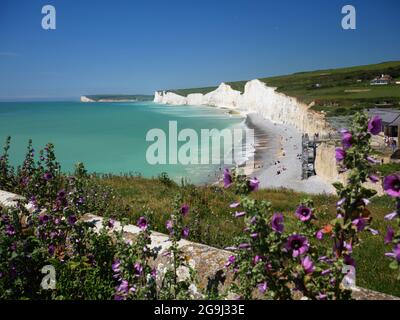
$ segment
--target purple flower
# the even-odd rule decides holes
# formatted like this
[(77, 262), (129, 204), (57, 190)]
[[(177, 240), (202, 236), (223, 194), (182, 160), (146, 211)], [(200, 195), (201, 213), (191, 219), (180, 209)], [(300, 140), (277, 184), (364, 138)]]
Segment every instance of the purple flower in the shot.
[(259, 284), (258, 283), (257, 287), (260, 293), (263, 294), (267, 291), (268, 288), (267, 283), (268, 282), (264, 282)]
[(235, 218), (237, 218), (242, 217), (246, 215), (246, 212), (242, 211), (244, 212), (236, 212), (235, 214)]
[(251, 191), (257, 191), (259, 187), (259, 183), (260, 183), (258, 179), (255, 177), (249, 180), (249, 186)]
[(371, 174), (370, 176), (369, 174), (369, 179), (370, 179), (372, 183), (376, 183), (379, 182), (379, 177), (377, 175)]
[(367, 230), (371, 232), (371, 234), (375, 236), (379, 234), (379, 231), (375, 229), (371, 228), (367, 228)]
[(64, 199), (66, 196), (66, 192), (64, 190), (60, 190), (57, 195), (57, 198), (62, 199)]
[(393, 249), (393, 251), (389, 253), (387, 253), (384, 255), (388, 257), (395, 258), (399, 263), (400, 261), (400, 244), (397, 244)]
[(351, 132), (350, 133), (347, 129), (341, 131), (342, 135), (342, 144), (344, 149), (347, 149), (351, 147), (352, 145), (352, 137), (353, 139)]
[(289, 237), (285, 246), (286, 250), (290, 252), (292, 252), (292, 257), (296, 257), (303, 254), (307, 252), (309, 248), (309, 246), (307, 238), (303, 236), (298, 234), (294, 234)]
[(278, 233), (282, 233), (284, 229), (284, 223), (283, 225), (284, 220), (283, 215), (282, 213), (274, 213), (274, 214), (271, 221), (271, 226), (274, 231)]
[(148, 223), (145, 217), (141, 216), (143, 217), (140, 217), (137, 221), (137, 226), (142, 230), (146, 230), (148, 226)]
[(256, 255), (253, 259), (253, 263), (255, 266), (258, 262), (262, 261), (262, 258), (258, 255)]
[(43, 178), (45, 181), (49, 181), (53, 179), (53, 177), (52, 173), (48, 172), (46, 172), (43, 176)]
[(312, 216), (312, 210), (309, 208), (303, 205), (301, 205), (296, 209), (295, 214), (297, 218), (304, 222), (310, 220)]
[(235, 202), (231, 204), (230, 203), (230, 208), (238, 208), (236, 207), (240, 206), (240, 202)]
[(355, 226), (358, 232), (360, 232), (364, 230), (366, 226), (366, 219), (364, 218), (358, 218), (352, 221), (353, 226)]
[(398, 214), (397, 212), (393, 212), (389, 214), (388, 213), (385, 217), (384, 216), (385, 220), (389, 220), (390, 221), (394, 219)]
[(384, 243), (387, 244), (391, 243), (393, 241), (394, 235), (394, 229), (390, 226), (388, 226), (386, 235), (384, 239)]
[(344, 160), (346, 155), (345, 149), (344, 151), (342, 148), (336, 148), (335, 151), (335, 157), (337, 162), (340, 162)]
[(322, 240), (324, 235), (323, 230), (322, 228), (321, 230), (317, 231), (315, 235), (318, 240)]
[(119, 274), (120, 272), (120, 259), (119, 261), (118, 259), (114, 261), (112, 265), (112, 269), (114, 273)]
[(386, 192), (389, 196), (396, 197), (400, 197), (400, 174), (395, 174), (389, 175), (384, 178), (383, 187)]
[(301, 264), (306, 274), (308, 274), (313, 273), (315, 269), (314, 266), (312, 259), (308, 256), (306, 256), (301, 260)]
[(379, 116), (375, 116), (369, 121), (368, 126), (368, 130), (371, 134), (376, 135), (380, 133), (382, 129), (382, 120)]
[(379, 161), (374, 158), (370, 156), (367, 156), (366, 158), (368, 162), (372, 164), (376, 164), (380, 163)]
[(173, 227), (173, 222), (171, 220), (167, 220), (166, 225), (167, 230), (170, 232), (172, 231)]
[(41, 215), (39, 216), (39, 220), (40, 224), (44, 224), (48, 222), (49, 220), (49, 216), (46, 214)]
[(77, 219), (75, 215), (72, 215), (68, 217), (68, 222), (70, 225), (74, 225), (76, 223)]
[(188, 204), (183, 204), (181, 207), (180, 211), (181, 213), (184, 217), (187, 216), (188, 212), (189, 212), (189, 208)]
[(108, 228), (113, 228), (114, 226), (115, 220), (111, 219), (109, 219), (107, 223)]
[(252, 233), (251, 232), (250, 237), (254, 239), (258, 238), (259, 234), (257, 233)]
[(16, 234), (16, 232), (14, 226), (11, 225), (7, 225), (6, 229), (6, 233), (8, 236), (12, 236)]
[(224, 169), (224, 179), (223, 177), (224, 186), (225, 188), (229, 188), (233, 182), (233, 180), (230, 172), (228, 168)]
[(184, 227), (182, 231), (182, 234), (183, 238), (187, 238), (189, 235), (189, 229), (188, 227)]
[(249, 249), (251, 247), (250, 244), (246, 243), (243, 243), (239, 244), (238, 248), (241, 249)]
[(225, 267), (228, 267), (235, 264), (236, 258), (234, 255), (232, 255), (227, 259), (229, 260), (225, 263)]
[(141, 263), (138, 262), (134, 264), (134, 270), (136, 275), (141, 275), (143, 271), (143, 267)]
[(326, 269), (322, 271), (321, 274), (322, 276), (329, 275), (331, 273), (331, 269)]
[(123, 279), (121, 283), (118, 287), (117, 290), (118, 292), (127, 294), (129, 290), (129, 285), (128, 281), (124, 280)]
[(355, 267), (356, 265), (355, 260), (349, 255), (344, 255), (344, 262), (347, 266), (348, 265)]
[(48, 252), (52, 257), (54, 254), (55, 250), (55, 246), (52, 244), (51, 243), (48, 247)]
[(346, 201), (346, 198), (343, 198), (339, 200), (336, 204), (337, 207), (341, 207)]
[(319, 301), (320, 300), (326, 300), (328, 296), (325, 294), (320, 293), (317, 297)]

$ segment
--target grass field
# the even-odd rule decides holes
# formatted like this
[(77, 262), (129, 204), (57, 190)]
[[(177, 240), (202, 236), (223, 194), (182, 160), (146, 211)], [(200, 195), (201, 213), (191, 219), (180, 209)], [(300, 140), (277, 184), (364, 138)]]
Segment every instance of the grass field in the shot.
[[(242, 233), (243, 225), (241, 220), (232, 217), (232, 212), (227, 206), (238, 197), (228, 190), (210, 186), (206, 187), (179, 186), (166, 180), (154, 179), (146, 179), (138, 177), (124, 177), (110, 176), (98, 180), (99, 182), (113, 188), (118, 196), (115, 201), (117, 206), (121, 208), (121, 216), (117, 218), (127, 217), (133, 224), (140, 215), (147, 215), (152, 222), (151, 229), (166, 233), (165, 223), (172, 209), (172, 199), (178, 194), (182, 195), (185, 202), (190, 205), (190, 240), (221, 248), (232, 244), (233, 238)], [(357, 284), (364, 287), (394, 295), (400, 296), (400, 282), (396, 280), (395, 274), (388, 266), (388, 259), (384, 257), (384, 253), (390, 249), (383, 244), (383, 237), (386, 231), (387, 224), (382, 217), (393, 210), (395, 203), (391, 198), (386, 197), (374, 198), (370, 205), (370, 209), (374, 220), (372, 226), (380, 231), (380, 236), (373, 236), (367, 232), (362, 235), (362, 246), (355, 249), (355, 257), (357, 261)], [(283, 212), (285, 216), (286, 226), (289, 230), (294, 224), (295, 219), (294, 212), (299, 202), (308, 195), (285, 190), (261, 190), (251, 195), (255, 198), (271, 201), (275, 211)], [(316, 207), (325, 209), (328, 215), (319, 222), (323, 224), (331, 220), (335, 215), (335, 205), (337, 198), (333, 196), (320, 195), (312, 197)], [(327, 246), (331, 246), (330, 242), (326, 242)]]
[[(370, 65), (336, 69), (320, 70), (309, 72), (304, 72), (281, 76), (259, 79), (269, 86), (276, 87), (278, 91), (297, 98), (301, 101), (308, 104), (314, 101), (315, 103), (314, 109), (320, 111), (325, 111), (328, 116), (336, 116), (353, 114), (356, 111), (372, 107), (378, 104), (386, 103), (392, 107), (400, 108), (400, 85), (392, 84), (384, 86), (371, 86), (369, 81), (377, 76), (383, 74), (389, 74), (395, 79), (400, 78), (400, 61), (394, 61)], [(216, 89), (216, 87), (206, 87), (204, 88), (198, 88), (169, 90), (185, 96), (191, 93), (207, 93)], [(237, 81), (235, 82), (226, 82), (234, 89), (243, 92), (246, 81)]]

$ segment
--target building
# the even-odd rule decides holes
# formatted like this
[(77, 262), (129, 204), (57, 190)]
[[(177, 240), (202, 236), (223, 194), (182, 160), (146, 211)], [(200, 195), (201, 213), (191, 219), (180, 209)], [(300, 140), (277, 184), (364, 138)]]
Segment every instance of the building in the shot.
[(386, 85), (390, 84), (393, 80), (393, 79), (390, 75), (386, 75), (382, 74), (382, 75), (377, 77), (372, 80), (371, 80), (370, 84), (373, 85)]

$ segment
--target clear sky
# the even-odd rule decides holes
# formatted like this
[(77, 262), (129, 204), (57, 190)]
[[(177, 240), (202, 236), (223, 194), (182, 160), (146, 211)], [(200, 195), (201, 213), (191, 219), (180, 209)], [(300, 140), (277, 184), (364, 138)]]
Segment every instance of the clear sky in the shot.
[[(374, 63), (391, 60), (400, 60), (400, 0), (366, 0), (279, 0), (158, 0), (4, 0), (0, 0), (0, 99), (35, 99), (76, 98), (84, 94), (107, 93), (152, 93), (157, 89), (165, 89), (216, 85), (223, 81), (242, 80), (309, 70)], [(341, 26), (341, 8), (348, 3), (354, 5), (357, 13), (357, 30), (343, 30)], [(46, 3), (56, 7), (56, 30), (44, 30), (41, 26), (42, 15), (41, 10)]]

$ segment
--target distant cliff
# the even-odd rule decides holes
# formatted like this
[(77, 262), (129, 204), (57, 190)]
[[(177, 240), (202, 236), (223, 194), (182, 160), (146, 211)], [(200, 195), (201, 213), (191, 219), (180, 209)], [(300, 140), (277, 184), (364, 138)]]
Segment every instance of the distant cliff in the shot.
[(83, 102), (128, 102), (147, 101), (151, 101), (154, 97), (150, 95), (106, 95), (102, 94), (104, 95), (85, 95), (80, 97), (80, 101)]
[(277, 123), (292, 125), (302, 132), (310, 134), (318, 133), (322, 134), (326, 134), (332, 130), (328, 123), (326, 122), (324, 114), (311, 110), (311, 106), (300, 102), (295, 98), (276, 92), (276, 88), (269, 87), (264, 83), (258, 80), (252, 80), (245, 84), (243, 93), (233, 89), (230, 85), (223, 83), (215, 90), (205, 94), (199, 93), (193, 93), (189, 94), (185, 97), (172, 92), (155, 92), (154, 99), (155, 103), (182, 105), (207, 105), (227, 108), (250, 113), (257, 113), (264, 118)]

